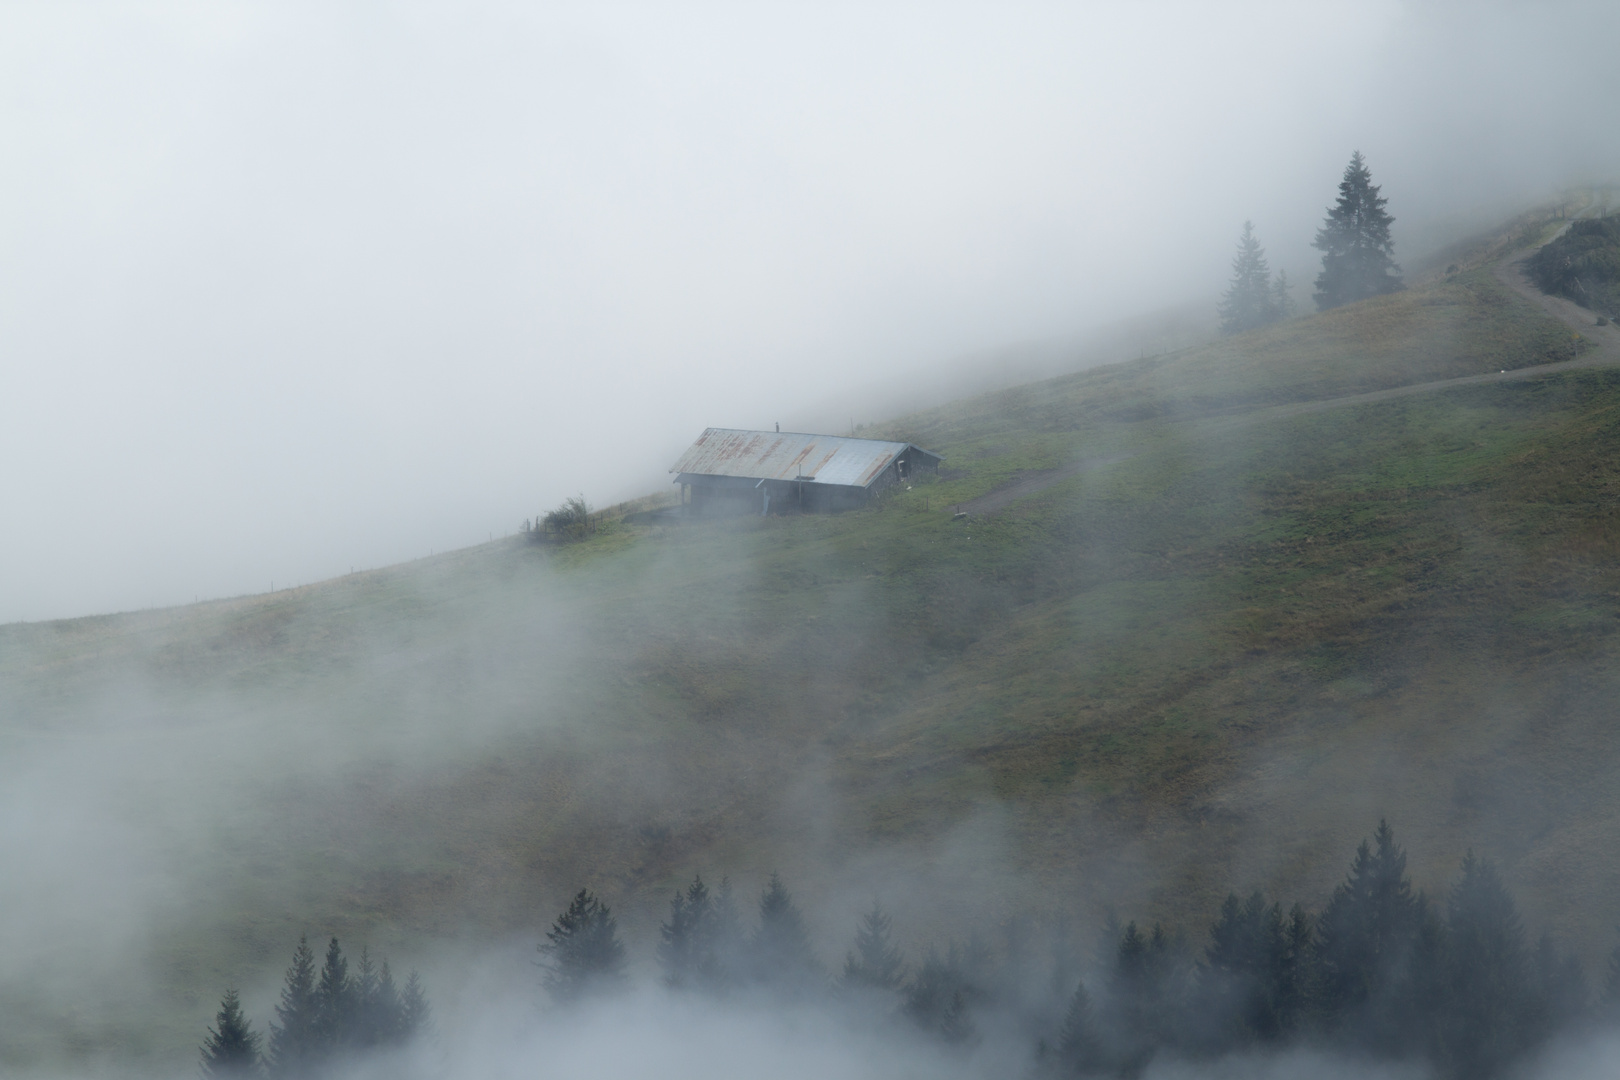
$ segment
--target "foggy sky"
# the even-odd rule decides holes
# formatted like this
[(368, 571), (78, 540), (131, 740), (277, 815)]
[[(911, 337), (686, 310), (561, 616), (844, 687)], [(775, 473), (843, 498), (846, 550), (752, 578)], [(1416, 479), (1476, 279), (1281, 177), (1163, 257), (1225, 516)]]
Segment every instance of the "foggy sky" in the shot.
[(666, 487), (668, 462), (706, 425), (817, 428), (881, 418), (907, 401), (873, 396), (874, 381), (938, 383), (940, 361), (1011, 342), (1074, 337), (1099, 324), (1186, 300), (1215, 301), (1244, 218), (1308, 296), (1312, 236), (1351, 149), (1362, 149), (1396, 216), (1398, 253), (1574, 182), (1619, 176), (1613, 4), (1359, 4), (1353, 19), (1337, 4), (680, 5), (483, 3), (12, 3), (0, 13), (0, 621), (51, 618), (259, 591), (481, 541), (580, 490), (598, 504)]

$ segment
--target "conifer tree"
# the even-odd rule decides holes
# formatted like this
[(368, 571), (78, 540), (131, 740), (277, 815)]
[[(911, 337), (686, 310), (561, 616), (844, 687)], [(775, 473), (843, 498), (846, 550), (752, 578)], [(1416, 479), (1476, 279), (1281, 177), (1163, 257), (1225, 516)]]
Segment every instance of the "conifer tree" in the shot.
[(656, 952), (666, 985), (673, 989), (689, 989), (705, 983), (705, 973), (717, 963), (713, 953), (715, 916), (713, 899), (700, 876), (696, 876), (683, 895), (678, 892), (672, 900), (670, 921), (660, 927), (661, 941)]
[(1447, 1056), (1457, 1076), (1486, 1077), (1500, 1073), (1531, 1045), (1537, 1003), (1530, 996), (1530, 976), (1523, 924), (1515, 905), (1492, 865), (1469, 852), (1462, 863), (1462, 875), (1447, 899), (1447, 926), (1450, 961), (1442, 1039)]
[(1220, 919), (1211, 927), (1211, 940), (1200, 972), (1201, 1016), (1214, 1028), (1204, 1036), (1219, 1045), (1239, 1044), (1253, 1040), (1274, 1041), (1285, 1032), (1279, 1010), (1279, 1001), (1282, 996), (1288, 945), (1280, 905), (1267, 903), (1258, 889), (1244, 903), (1230, 893), (1222, 906)]
[(617, 926), (610, 910), (586, 889), (582, 888), (546, 934), (547, 941), (538, 946), (546, 973), (544, 984), (556, 1002), (570, 1002), (591, 994), (618, 989), (625, 981), (624, 947), (617, 934)]
[(1316, 281), (1315, 299), (1320, 311), (1403, 289), (1399, 268), (1394, 262), (1390, 227), (1394, 220), (1384, 209), (1387, 201), (1373, 183), (1360, 151), (1354, 153), (1339, 185), (1339, 194), (1313, 244), (1323, 252), (1323, 268)]
[(1273, 321), (1291, 318), (1295, 313), (1295, 304), (1291, 293), (1292, 285), (1289, 281), (1285, 270), (1279, 269), (1273, 281), (1271, 292), (1271, 313)]
[(812, 951), (802, 914), (784, 885), (778, 873), (773, 872), (759, 900), (759, 925), (749, 945), (752, 971), (756, 979), (783, 989), (798, 991), (805, 990), (816, 979), (818, 966)]
[(891, 920), (874, 897), (871, 909), (863, 918), (857, 932), (853, 949), (847, 953), (840, 985), (844, 990), (896, 991), (903, 982), (903, 959), (901, 951), (892, 944)]
[(430, 1033), (432, 1026), (431, 1009), (418, 973), (413, 970), (408, 977), (403, 990), (399, 995), (398, 1020), (394, 1042), (401, 1044)]
[(1090, 998), (1083, 981), (1078, 983), (1069, 1001), (1057, 1042), (1057, 1063), (1064, 1074), (1074, 1076), (1088, 1074), (1098, 1069), (1101, 1063), (1101, 1048)]
[(1106, 1052), (1121, 1073), (1134, 1075), (1141, 1071), (1160, 1046), (1171, 1040), (1174, 1014), (1175, 964), (1168, 936), (1157, 923), (1149, 935), (1143, 935), (1134, 921), (1127, 925), (1116, 952), (1109, 981), (1107, 1030), (1109, 1041)]
[(719, 889), (712, 895), (711, 960), (701, 971), (703, 986), (712, 993), (721, 993), (741, 981), (745, 970), (748, 943), (734, 889), (728, 877), (722, 877)]
[(965, 1009), (982, 1001), (985, 993), (976, 976), (982, 976), (983, 963), (973, 947), (966, 949), (952, 941), (944, 958), (932, 945), (904, 989), (902, 1013), (923, 1030), (938, 1033), (943, 1032), (947, 1015), (951, 1012), (953, 1003), (960, 997), (962, 1005), (958, 1011), (965, 1015)]
[(1364, 841), (1359, 846), (1348, 877), (1334, 892), (1317, 925), (1321, 1007), (1334, 1024), (1348, 1040), (1385, 1053), (1398, 1053), (1405, 1021), (1403, 1010), (1409, 1005), (1410, 968), (1421, 907), (1405, 873), (1406, 857), (1386, 822), (1381, 821), (1374, 838), (1376, 848)]
[(348, 965), (337, 938), (333, 937), (330, 941), (314, 992), (314, 1002), (316, 1017), (316, 1037), (322, 1052), (330, 1054), (349, 1044), (355, 1033), (356, 992), (348, 973)]
[(940, 1023), (939, 1034), (946, 1043), (959, 1046), (976, 1041), (978, 1036), (969, 1014), (967, 997), (960, 988), (953, 992)]
[(310, 1072), (320, 1059), (318, 1010), (315, 995), (315, 957), (305, 937), (301, 937), (286, 975), (276, 1012), (277, 1020), (271, 1025), (266, 1065), (271, 1077), (295, 1080)]
[(1255, 236), (1252, 222), (1246, 220), (1232, 264), (1233, 277), (1219, 305), (1222, 334), (1236, 334), (1268, 324), (1280, 317), (1276, 304), (1276, 295), (1263, 249)]
[(350, 1044), (364, 1048), (395, 1044), (401, 1040), (401, 1003), (398, 991), (386, 960), (379, 967), (371, 960), (368, 949), (363, 948), (353, 981), (353, 1020), (347, 1040)]
[(403, 1002), (386, 958), (379, 968), (374, 998), (371, 1007), (375, 1035), (379, 1044), (396, 1044), (407, 1040), (413, 1032), (407, 1029)]
[(228, 989), (223, 997), (214, 1027), (210, 1028), (201, 1050), (201, 1072), (205, 1080), (248, 1080), (260, 1072), (260, 1036), (254, 1032), (242, 1011), (238, 993), (235, 989)]

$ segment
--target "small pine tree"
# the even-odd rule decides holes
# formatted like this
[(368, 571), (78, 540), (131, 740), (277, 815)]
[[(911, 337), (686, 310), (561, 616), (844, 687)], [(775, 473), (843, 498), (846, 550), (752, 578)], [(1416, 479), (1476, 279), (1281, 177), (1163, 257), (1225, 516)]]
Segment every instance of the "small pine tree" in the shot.
[(1387, 201), (1373, 183), (1360, 151), (1354, 153), (1339, 185), (1339, 196), (1318, 233), (1313, 245), (1323, 252), (1323, 271), (1317, 276), (1315, 298), (1320, 311), (1371, 297), (1398, 291), (1404, 287), (1393, 254), (1390, 227), (1394, 220), (1384, 209)]
[(429, 1033), (432, 1029), (431, 1009), (418, 973), (413, 970), (408, 977), (403, 990), (398, 996), (397, 1020), (395, 1039), (396, 1044), (403, 1044)]
[(1255, 1040), (1274, 1041), (1285, 1031), (1278, 1010), (1288, 945), (1280, 905), (1267, 903), (1258, 890), (1242, 903), (1231, 893), (1222, 905), (1220, 918), (1211, 928), (1211, 939), (1200, 974), (1200, 991), (1205, 1007), (1200, 1011), (1210, 1029), (1204, 1036), (1218, 1046), (1232, 1046)]
[(728, 877), (723, 877), (719, 888), (713, 895), (710, 957), (700, 973), (702, 985), (711, 993), (721, 993), (741, 982), (746, 968), (748, 943), (734, 889)]
[(777, 873), (773, 872), (759, 900), (759, 926), (749, 944), (752, 971), (756, 980), (787, 990), (800, 991), (808, 988), (818, 975), (818, 965), (812, 951), (803, 916)]
[(939, 1030), (940, 1037), (948, 1044), (959, 1046), (968, 1044), (977, 1040), (977, 1031), (971, 1020), (967, 998), (962, 989), (957, 989), (953, 993), (941, 1019)]
[(617, 934), (617, 924), (609, 909), (587, 890), (582, 888), (546, 934), (547, 941), (538, 946), (546, 972), (544, 984), (556, 1002), (570, 1002), (592, 994), (620, 988), (625, 979), (624, 947)]
[(1406, 875), (1406, 854), (1396, 843), (1388, 823), (1381, 821), (1371, 846), (1366, 840), (1359, 846), (1347, 879), (1337, 888), (1317, 924), (1320, 1001), (1328, 1020), (1347, 1040), (1382, 1052), (1395, 1053), (1403, 1049), (1399, 1034), (1406, 1022), (1405, 1012), (1411, 1004), (1402, 988), (1410, 986), (1409, 965), (1419, 924), (1420, 903)]
[(243, 1080), (256, 1076), (260, 1070), (260, 1035), (254, 1032), (242, 1011), (238, 993), (235, 989), (228, 989), (223, 997), (214, 1027), (210, 1028), (201, 1049), (201, 1072), (205, 1080)]
[(1108, 1006), (1109, 1056), (1124, 1074), (1138, 1074), (1170, 1035), (1174, 971), (1169, 938), (1160, 926), (1155, 925), (1150, 935), (1143, 935), (1134, 921), (1127, 926), (1119, 942), (1109, 982)]
[(305, 937), (301, 937), (286, 975), (276, 1012), (277, 1020), (272, 1024), (266, 1064), (270, 1075), (277, 1078), (299, 1078), (306, 1074), (318, 1063), (320, 1055), (317, 1005), (315, 997), (315, 956)]
[(696, 876), (685, 892), (676, 894), (672, 900), (670, 921), (660, 927), (661, 940), (657, 954), (666, 985), (673, 989), (689, 989), (704, 983), (704, 972), (713, 965), (714, 901), (700, 876)]
[(1531, 981), (1523, 924), (1513, 901), (1491, 864), (1469, 852), (1462, 863), (1462, 876), (1448, 897), (1447, 920), (1450, 962), (1442, 1036), (1445, 1051), (1458, 1076), (1486, 1077), (1498, 1074), (1528, 1049), (1535, 1031), (1536, 1002), (1530, 997)]
[(1235, 334), (1260, 327), (1276, 320), (1278, 315), (1274, 290), (1263, 249), (1255, 236), (1252, 222), (1246, 220), (1232, 264), (1233, 277), (1219, 305), (1222, 333)]
[(1279, 269), (1273, 282), (1271, 292), (1271, 314), (1275, 322), (1293, 317), (1296, 310), (1291, 291), (1292, 287), (1285, 270)]
[(1083, 982), (1079, 982), (1071, 996), (1058, 1037), (1057, 1046), (1057, 1060), (1060, 1070), (1067, 1075), (1084, 1075), (1097, 1070), (1100, 1065), (1100, 1045), (1090, 999)]
[(355, 1037), (357, 996), (355, 986), (348, 973), (348, 965), (337, 938), (333, 937), (330, 941), (314, 992), (317, 1040), (322, 1051), (329, 1054), (349, 1045)]
[(847, 953), (840, 985), (844, 990), (872, 990), (893, 992), (903, 983), (903, 958), (900, 950), (892, 944), (891, 920), (875, 898), (872, 907), (862, 920), (857, 932), (853, 949)]

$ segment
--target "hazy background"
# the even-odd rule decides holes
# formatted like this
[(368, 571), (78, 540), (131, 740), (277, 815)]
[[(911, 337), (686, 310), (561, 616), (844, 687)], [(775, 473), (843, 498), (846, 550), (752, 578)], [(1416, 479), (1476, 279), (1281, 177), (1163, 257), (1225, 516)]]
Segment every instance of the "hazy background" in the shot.
[(1566, 183), (1617, 172), (1615, 44), (1620, 21), (1613, 4), (1359, 3), (1350, 19), (1343, 4), (801, 4), (31, 3), (8, 0), (0, 19), (0, 621), (51, 618), (263, 590), (484, 540), (578, 490), (598, 504), (664, 487), (668, 463), (705, 426), (841, 427), (921, 400), (1007, 342), (1041, 342), (1050, 361), (1091, 328), (1186, 301), (1213, 305), (1245, 217), (1309, 303), (1310, 239), (1351, 149), (1361, 148), (1389, 198), (1402, 254)]

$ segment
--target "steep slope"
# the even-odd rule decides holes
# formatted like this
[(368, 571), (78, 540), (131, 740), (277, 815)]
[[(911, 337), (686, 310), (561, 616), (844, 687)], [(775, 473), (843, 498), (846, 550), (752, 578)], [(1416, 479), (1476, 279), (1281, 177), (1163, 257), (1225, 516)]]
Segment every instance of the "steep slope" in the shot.
[[(753, 883), (779, 867), (813, 911), (824, 946), (842, 939), (873, 891), (881, 891), (912, 939), (958, 932), (972, 912), (1101, 918), (1104, 906), (1195, 927), (1230, 886), (1320, 902), (1356, 841), (1387, 814), (1409, 843), (1420, 882), (1437, 887), (1471, 846), (1498, 859), (1537, 923), (1606, 947), (1620, 872), (1601, 844), (1620, 808), (1620, 748), (1608, 723), (1620, 665), (1620, 371), (1602, 365), (1614, 345), (1595, 330), (1584, 338), (1502, 280), (1498, 242), (1457, 273), (1398, 294), (1203, 347), (1018, 388), (905, 419), (886, 431), (945, 453), (945, 474), (868, 511), (836, 516), (612, 529), (568, 549), (499, 544), (298, 590), (163, 612), (0, 628), (0, 753), (9, 783), (67, 822), (6, 843), (27, 878), (0, 883), (6, 1006), (40, 1020), (0, 1034), (15, 1057), (58, 1037), (67, 996), (78, 1050), (143, 1044), (156, 1056), (194, 1041), (217, 989), (251, 971), (273, 978), (298, 932), (334, 932), (406, 955), (431, 956), (435, 941), (531, 940), (582, 882), (615, 903), (644, 954), (669, 891), (696, 870)], [(41, 895), (86, 888), (109, 872), (128, 875), (128, 898), (55, 909)], [(103, 975), (110, 956), (159, 987), (138, 1002)], [(70, 806), (114, 821), (105, 852), (72, 829)], [(1001, 490), (995, 513), (956, 519), (949, 510)], [(94, 924), (69, 946), (30, 943)]]

